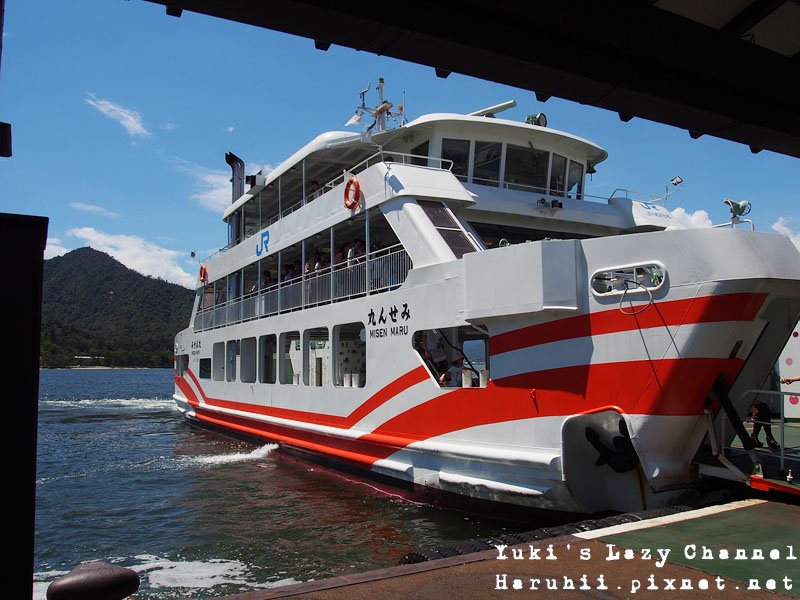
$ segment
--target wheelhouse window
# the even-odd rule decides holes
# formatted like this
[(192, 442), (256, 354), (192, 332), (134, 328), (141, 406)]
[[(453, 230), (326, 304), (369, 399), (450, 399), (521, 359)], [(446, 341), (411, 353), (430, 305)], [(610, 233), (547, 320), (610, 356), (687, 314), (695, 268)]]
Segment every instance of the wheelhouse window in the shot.
[(480, 184), (497, 186), (499, 182), (502, 147), (502, 143), (476, 141), (475, 146), (473, 172), (473, 181)]
[(468, 140), (448, 139), (446, 138), (442, 140), (442, 159), (453, 161), (451, 172), (462, 181), (466, 181), (468, 176), (470, 141)]
[(579, 199), (583, 198), (582, 186), (583, 184), (583, 165), (574, 161), (570, 160), (569, 165), (567, 183), (567, 197)]
[(429, 146), (429, 141), (426, 141), (411, 149), (411, 153), (413, 156), (411, 160), (412, 164), (420, 166), (428, 166)]
[(457, 258), (461, 258), (466, 253), (476, 251), (475, 247), (460, 227), (450, 211), (442, 202), (434, 201), (418, 200), (418, 203)]
[(509, 189), (532, 190), (544, 193), (547, 187), (547, 171), (549, 156), (548, 152), (534, 149), (532, 146), (526, 147), (508, 144), (506, 149), (505, 170), (504, 178)]
[(567, 164), (567, 159), (563, 156), (553, 153), (550, 177), (550, 194), (564, 196), (565, 190), (565, 180)]

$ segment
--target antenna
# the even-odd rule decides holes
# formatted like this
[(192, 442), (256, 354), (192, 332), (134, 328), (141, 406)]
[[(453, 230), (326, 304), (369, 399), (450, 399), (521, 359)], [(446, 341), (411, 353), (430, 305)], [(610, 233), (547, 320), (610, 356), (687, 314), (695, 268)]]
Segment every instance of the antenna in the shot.
[(493, 116), (497, 113), (513, 108), (517, 106), (516, 100), (510, 100), (505, 102), (492, 106), (470, 113), (466, 116)]
[[(378, 133), (386, 131), (387, 117), (391, 117), (396, 120), (400, 117), (402, 126), (407, 122), (403, 110), (404, 106), (401, 104), (398, 111), (392, 113), (393, 104), (385, 99), (383, 95), (384, 80), (381, 76), (378, 81), (376, 88), (378, 92), (378, 105), (373, 108), (366, 106), (365, 97), (371, 87), (371, 83), (368, 83), (367, 87), (360, 92), (361, 105), (355, 109), (355, 113), (344, 126), (356, 125), (360, 123), (364, 115), (368, 114), (374, 118), (374, 121), (362, 131), (362, 139), (369, 140), (372, 133)], [(403, 100), (405, 103), (405, 92), (403, 92)]]

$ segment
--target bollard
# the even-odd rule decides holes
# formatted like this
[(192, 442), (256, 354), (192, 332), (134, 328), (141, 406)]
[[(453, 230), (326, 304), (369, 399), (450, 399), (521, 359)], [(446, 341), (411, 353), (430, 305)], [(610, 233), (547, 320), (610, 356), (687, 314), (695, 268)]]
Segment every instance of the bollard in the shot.
[(137, 573), (129, 569), (98, 561), (80, 564), (64, 576), (55, 580), (47, 589), (47, 600), (121, 600), (133, 594), (138, 590), (140, 583)]

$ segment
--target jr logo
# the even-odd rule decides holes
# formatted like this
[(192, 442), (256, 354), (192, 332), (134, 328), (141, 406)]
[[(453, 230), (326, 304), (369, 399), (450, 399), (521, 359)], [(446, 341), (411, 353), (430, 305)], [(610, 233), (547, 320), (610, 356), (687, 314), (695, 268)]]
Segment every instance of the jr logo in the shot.
[(269, 231), (265, 231), (261, 233), (261, 237), (260, 241), (256, 244), (256, 255), (260, 257), (262, 253), (267, 253), (268, 251), (269, 235)]

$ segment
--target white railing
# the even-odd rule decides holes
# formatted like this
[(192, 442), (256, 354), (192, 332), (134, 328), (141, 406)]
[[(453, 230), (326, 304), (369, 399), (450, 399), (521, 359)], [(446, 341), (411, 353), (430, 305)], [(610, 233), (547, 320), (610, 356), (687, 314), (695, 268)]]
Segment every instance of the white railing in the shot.
[(344, 263), (319, 269), (215, 306), (199, 310), (194, 321), (194, 331), (202, 331), (273, 315), (387, 291), (395, 289), (403, 283), (412, 267), (412, 261), (401, 245), (377, 250), (351, 259), (350, 264)]

